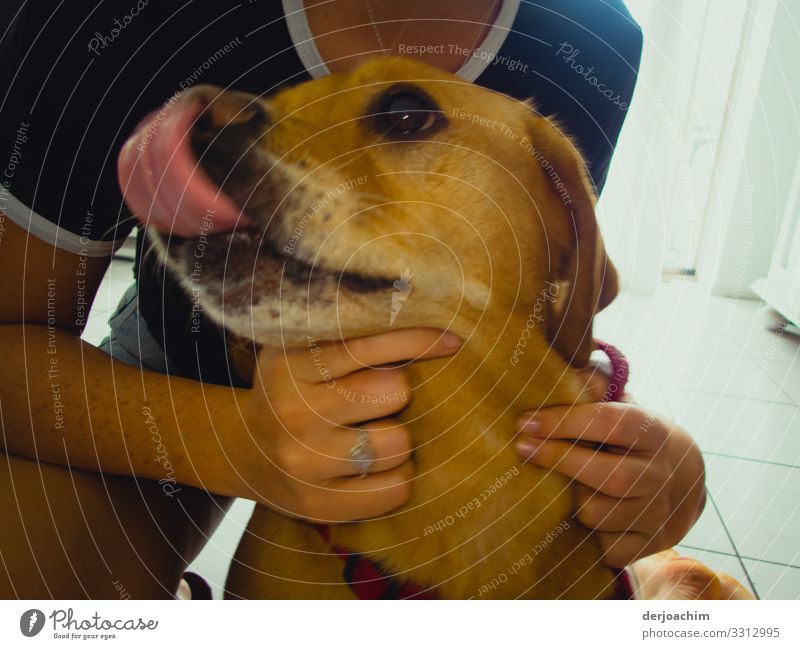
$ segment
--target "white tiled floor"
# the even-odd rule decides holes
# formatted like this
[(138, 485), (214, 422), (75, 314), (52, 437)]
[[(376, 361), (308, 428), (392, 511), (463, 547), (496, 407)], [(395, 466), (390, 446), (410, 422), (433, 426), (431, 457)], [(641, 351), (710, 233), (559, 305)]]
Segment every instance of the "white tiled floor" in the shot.
[(684, 283), (662, 284), (655, 296), (621, 295), (606, 313), (599, 315), (596, 336), (612, 341), (630, 356), (632, 371), (632, 392), (639, 402), (676, 420), (694, 436), (704, 453), (707, 465), (708, 506), (701, 519), (683, 540), (678, 549), (736, 577), (763, 598), (800, 598), (800, 338), (767, 330), (759, 302), (705, 297), (695, 285)]
[[(707, 297), (692, 283), (661, 284), (655, 296), (620, 295), (611, 307), (597, 318), (596, 336), (619, 346), (631, 359), (631, 391), (641, 404), (679, 421), (698, 441), (707, 461), (709, 501), (704, 515), (679, 546), (679, 550), (733, 575), (763, 598), (800, 598), (800, 339), (767, 331), (759, 314), (759, 302)], [(252, 503), (239, 500), (192, 568), (207, 578), (219, 596), (230, 558), (252, 509)], [(100, 292), (84, 337), (96, 344), (105, 334), (108, 315), (130, 281), (130, 264), (115, 262)]]

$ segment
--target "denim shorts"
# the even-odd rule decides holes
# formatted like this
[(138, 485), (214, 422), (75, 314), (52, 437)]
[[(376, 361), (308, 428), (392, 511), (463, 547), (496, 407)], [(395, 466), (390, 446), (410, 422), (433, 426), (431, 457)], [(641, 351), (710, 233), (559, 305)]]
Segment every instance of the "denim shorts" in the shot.
[(138, 306), (138, 286), (134, 282), (125, 292), (109, 320), (110, 334), (100, 343), (99, 348), (117, 360), (155, 372), (182, 375), (167, 357), (162, 347), (154, 337), (140, 314)]

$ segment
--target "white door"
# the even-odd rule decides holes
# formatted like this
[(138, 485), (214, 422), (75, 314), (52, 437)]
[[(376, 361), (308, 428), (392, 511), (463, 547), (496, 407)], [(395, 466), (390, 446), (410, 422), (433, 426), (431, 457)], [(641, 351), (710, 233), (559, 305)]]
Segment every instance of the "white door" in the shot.
[(752, 287), (759, 296), (773, 308), (796, 325), (800, 326), (800, 156), (798, 156), (786, 209), (767, 278), (757, 280)]

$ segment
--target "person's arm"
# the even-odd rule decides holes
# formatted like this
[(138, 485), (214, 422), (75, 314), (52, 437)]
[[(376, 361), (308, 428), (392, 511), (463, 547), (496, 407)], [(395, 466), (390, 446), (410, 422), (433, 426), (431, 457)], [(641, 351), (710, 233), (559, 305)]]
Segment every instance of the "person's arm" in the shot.
[[(0, 299), (0, 342), (5, 354), (0, 369), (0, 414), (3, 428), (2, 447), (9, 453), (76, 468), (162, 480), (196, 486), (224, 495), (250, 498), (292, 516), (316, 520), (354, 520), (383, 513), (401, 505), (410, 495), (411, 441), (407, 430), (389, 417), (406, 405), (404, 400), (380, 398), (409, 390), (403, 370), (369, 369), (414, 358), (450, 355), (458, 349), (439, 330), (413, 329), (319, 346), (330, 374), (345, 388), (343, 397), (326, 385), (315, 368), (309, 369), (308, 351), (263, 351), (258, 360), (253, 390), (235, 389), (159, 374), (117, 361), (78, 338), (76, 278), (86, 279), (87, 301), (92, 302), (108, 260), (88, 260), (86, 275), (77, 275), (81, 262), (78, 256), (52, 247), (6, 219), (0, 246), (0, 275), (10, 279)], [(356, 437), (351, 425), (377, 419), (368, 433), (376, 459), (370, 475), (361, 480), (347, 457)], [(363, 403), (350, 403), (346, 394), (364, 394)]]
[[(233, 478), (218, 457), (224, 448), (216, 441), (215, 423), (224, 422), (223, 430), (228, 439), (242, 437), (243, 424), (237, 410), (234, 389), (203, 385), (151, 372), (110, 360), (108, 355), (80, 340), (77, 282), (81, 280), (88, 310), (108, 264), (108, 258), (84, 257), (82, 261), (78, 255), (56, 248), (30, 235), (6, 217), (0, 251), (0, 272), (6, 279), (0, 302), (0, 343), (5, 361), (0, 365), (0, 394), (4, 434), (1, 445), (9, 452), (46, 462), (98, 471), (157, 479), (166, 478), (163, 458), (159, 463), (158, 441), (162, 442), (177, 481), (228, 494), (237, 491)], [(145, 408), (150, 408), (151, 420), (147, 419)]]
[[(528, 415), (520, 421), (521, 431), (517, 446), (520, 456), (532, 464), (557, 471), (575, 480), (576, 516), (586, 526), (595, 530), (604, 552), (604, 562), (615, 567), (623, 567), (637, 559), (671, 547), (680, 541), (699, 518), (705, 503), (705, 472), (701, 452), (688, 433), (675, 424), (633, 403), (606, 403), (541, 409), (532, 421)], [(597, 450), (574, 442), (605, 443), (605, 450)], [(605, 381), (594, 375), (589, 381)]]

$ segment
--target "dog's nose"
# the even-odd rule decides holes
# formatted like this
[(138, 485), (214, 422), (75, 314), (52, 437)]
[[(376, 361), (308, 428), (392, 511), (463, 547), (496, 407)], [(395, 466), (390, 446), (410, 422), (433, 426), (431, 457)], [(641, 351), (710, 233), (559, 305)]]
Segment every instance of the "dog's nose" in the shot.
[(264, 102), (253, 95), (232, 91), (225, 91), (208, 85), (191, 89), (184, 100), (199, 102), (202, 107), (191, 129), (191, 145), (196, 158), (213, 180), (220, 184), (227, 180), (224, 188), (234, 194), (240, 185), (250, 181), (248, 173), (253, 166), (251, 154), (269, 126), (270, 118)]
[(233, 91), (225, 91), (209, 86), (203, 86), (194, 89), (187, 94), (187, 100), (198, 100), (204, 106), (195, 123), (194, 130), (197, 135), (210, 132), (216, 137), (224, 128), (227, 137), (245, 137), (252, 139), (263, 133), (269, 123), (269, 116), (262, 101), (250, 94)]

